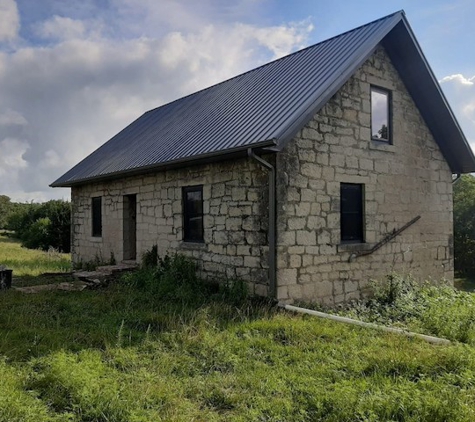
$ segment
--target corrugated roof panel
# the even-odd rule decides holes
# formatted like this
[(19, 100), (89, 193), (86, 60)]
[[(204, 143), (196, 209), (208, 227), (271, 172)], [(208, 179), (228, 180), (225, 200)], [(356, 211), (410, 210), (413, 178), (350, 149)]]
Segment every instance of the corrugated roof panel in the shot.
[(57, 180), (52, 186), (66, 186), (106, 176), (112, 176), (143, 168), (159, 167), (171, 162), (179, 162), (212, 154), (222, 154), (242, 148), (276, 142), (280, 148), (297, 129), (333, 95), (390, 31), (400, 22), (405, 20), (403, 12), (399, 12), (302, 50), (216, 85), (147, 112)]

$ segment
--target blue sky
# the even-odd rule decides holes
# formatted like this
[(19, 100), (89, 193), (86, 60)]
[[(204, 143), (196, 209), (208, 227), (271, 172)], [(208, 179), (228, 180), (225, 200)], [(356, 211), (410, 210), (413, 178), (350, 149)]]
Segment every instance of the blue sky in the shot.
[(471, 145), (475, 149), (475, 29), (470, 16), (475, 16), (475, 2), (471, 0), (437, 1), (406, 1), (292, 0), (202, 0), (198, 2), (187, 0), (0, 0), (0, 172), (0, 192), (20, 201), (41, 201), (53, 198), (69, 198), (69, 190), (48, 188), (50, 183), (145, 111), (294, 51), (389, 14), (404, 9), (417, 38)]

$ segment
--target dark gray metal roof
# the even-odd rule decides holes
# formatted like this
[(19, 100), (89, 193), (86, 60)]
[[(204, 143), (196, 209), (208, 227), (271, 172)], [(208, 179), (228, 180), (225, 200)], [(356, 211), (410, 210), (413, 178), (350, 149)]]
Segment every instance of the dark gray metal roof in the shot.
[(475, 158), (441, 90), (416, 41), (402, 11), (393, 14), (277, 60), (221, 83), (147, 112), (53, 183), (53, 187), (66, 186), (188, 163), (228, 158), (242, 154), (249, 148), (280, 150), (338, 90), (372, 53), (379, 43), (383, 43), (415, 100), (454, 172), (475, 172)]

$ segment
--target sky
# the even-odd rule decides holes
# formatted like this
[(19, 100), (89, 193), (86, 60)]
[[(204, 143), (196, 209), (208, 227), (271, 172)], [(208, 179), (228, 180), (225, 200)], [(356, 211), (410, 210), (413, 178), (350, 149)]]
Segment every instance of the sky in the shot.
[(471, 0), (442, 1), (438, 0), (370, 0), (357, 2), (353, 0), (83, 0), (0, 0), (0, 193), (20, 202), (40, 202), (52, 199), (70, 199), (70, 189), (48, 187), (52, 182), (146, 111), (358, 26), (403, 9), (420, 44), (471, 146), (475, 151), (475, 28), (470, 17), (475, 15), (475, 2)]

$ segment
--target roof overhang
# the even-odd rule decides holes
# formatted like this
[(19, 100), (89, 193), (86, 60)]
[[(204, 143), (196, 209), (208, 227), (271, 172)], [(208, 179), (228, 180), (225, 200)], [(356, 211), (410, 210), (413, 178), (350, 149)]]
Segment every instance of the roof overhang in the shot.
[(186, 166), (193, 166), (219, 162), (247, 157), (249, 148), (253, 150), (257, 153), (275, 153), (276, 140), (272, 139), (248, 146), (222, 151), (218, 151), (200, 155), (183, 158), (176, 160), (133, 169), (110, 173), (87, 178), (77, 179), (60, 183), (56, 182), (52, 183), (49, 187), (70, 187), (99, 182), (106, 181), (116, 180), (124, 177), (140, 175), (161, 171), (182, 168)]
[(382, 44), (386, 50), (399, 74), (441, 150), (453, 173), (469, 173), (475, 171), (475, 156), (438, 82), (421, 49), (407, 20), (403, 18), (383, 40)]

